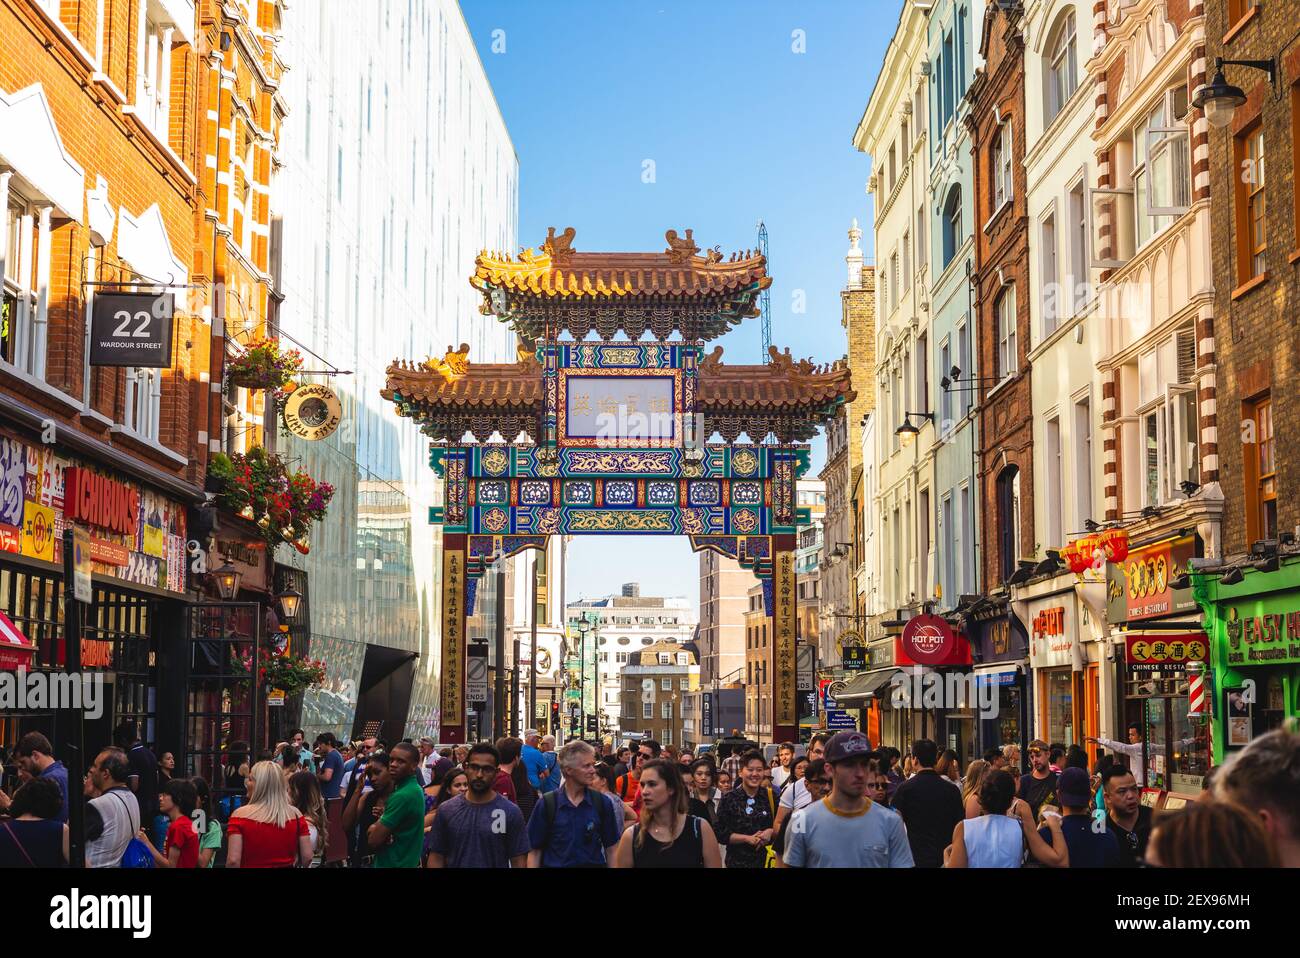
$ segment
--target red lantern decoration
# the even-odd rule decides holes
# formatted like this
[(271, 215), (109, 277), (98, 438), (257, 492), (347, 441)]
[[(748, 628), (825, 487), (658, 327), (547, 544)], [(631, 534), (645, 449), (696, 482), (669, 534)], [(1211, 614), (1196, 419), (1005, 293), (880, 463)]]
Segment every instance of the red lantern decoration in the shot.
[(1092, 563), (1091, 551), (1085, 550), (1087, 539), (1071, 542), (1061, 549), (1061, 557), (1071, 572), (1077, 575), (1083, 573)]
[(1101, 544), (1108, 561), (1116, 563), (1122, 562), (1127, 556), (1129, 551), (1128, 542), (1128, 534), (1126, 530), (1118, 528), (1111, 528), (1101, 534)]

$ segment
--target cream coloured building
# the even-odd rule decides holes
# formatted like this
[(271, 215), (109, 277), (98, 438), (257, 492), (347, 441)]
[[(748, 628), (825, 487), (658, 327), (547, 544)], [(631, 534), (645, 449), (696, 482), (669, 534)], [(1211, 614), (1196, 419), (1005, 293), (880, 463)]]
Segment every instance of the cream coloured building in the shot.
[(895, 433), (909, 412), (932, 412), (933, 345), (930, 341), (929, 202), (927, 12), (924, 5), (908, 3), (904, 7), (869, 101), (853, 136), (854, 146), (872, 158), (868, 188), (874, 204), (873, 245), (876, 264), (876, 343), (874, 383), (857, 383), (857, 389), (875, 388), (874, 449), (870, 455), (874, 468), (875, 501), (863, 512), (871, 520), (872, 566), (879, 572), (876, 587), (879, 614), (867, 623), (871, 638), (880, 634), (878, 620), (900, 608), (916, 605), (934, 595), (934, 485), (935, 424), (924, 416), (911, 418), (920, 432), (907, 444)]

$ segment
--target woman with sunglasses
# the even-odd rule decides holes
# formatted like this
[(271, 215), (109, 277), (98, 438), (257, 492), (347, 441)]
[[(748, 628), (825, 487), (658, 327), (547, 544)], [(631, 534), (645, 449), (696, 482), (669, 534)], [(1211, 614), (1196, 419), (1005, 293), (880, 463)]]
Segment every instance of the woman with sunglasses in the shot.
[(641, 771), (642, 808), (639, 822), (623, 833), (613, 857), (613, 866), (619, 868), (721, 868), (722, 864), (717, 841), (707, 820), (689, 813), (688, 793), (677, 762), (660, 758), (646, 762)]

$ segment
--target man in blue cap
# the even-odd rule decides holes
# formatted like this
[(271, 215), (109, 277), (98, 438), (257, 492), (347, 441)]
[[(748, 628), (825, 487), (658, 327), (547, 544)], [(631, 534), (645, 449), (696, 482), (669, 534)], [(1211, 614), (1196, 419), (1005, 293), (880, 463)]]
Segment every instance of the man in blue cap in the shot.
[[(1105, 818), (1092, 818), (1088, 811), (1092, 794), (1087, 770), (1078, 768), (1068, 768), (1061, 772), (1056, 789), (1063, 813), (1061, 828), (1069, 853), (1069, 868), (1122, 867), (1123, 863), (1116, 834), (1105, 827)], [(1039, 831), (1045, 842), (1051, 843), (1050, 831), (1045, 827)], [(1044, 805), (1042, 815), (1059, 814), (1049, 805)]]
[(914, 863), (903, 820), (867, 797), (866, 788), (873, 760), (879, 761), (879, 755), (872, 751), (867, 737), (859, 731), (842, 731), (833, 736), (826, 745), (824, 757), (832, 778), (831, 792), (823, 799), (795, 812), (790, 821), (782, 864), (787, 867), (810, 867), (911, 868)]

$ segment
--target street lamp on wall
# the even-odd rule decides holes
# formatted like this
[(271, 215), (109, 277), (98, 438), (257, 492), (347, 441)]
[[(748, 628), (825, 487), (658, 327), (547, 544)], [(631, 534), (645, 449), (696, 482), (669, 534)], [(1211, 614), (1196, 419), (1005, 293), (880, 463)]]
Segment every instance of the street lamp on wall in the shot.
[(217, 588), (222, 599), (226, 601), (232, 601), (238, 594), (242, 573), (228, 560), (212, 574), (216, 577)]
[(300, 605), (303, 595), (290, 585), (285, 591), (277, 595), (284, 618), (290, 622), (294, 621), (299, 610)]
[(902, 446), (909, 446), (913, 440), (920, 433), (920, 428), (910, 421), (914, 418), (924, 419), (934, 424), (934, 412), (904, 412), (904, 422), (895, 430), (895, 435), (899, 437)]
[(1247, 101), (1247, 96), (1242, 89), (1227, 82), (1223, 70), (1224, 65), (1236, 65), (1264, 71), (1269, 75), (1270, 85), (1275, 84), (1276, 68), (1275, 59), (1259, 60), (1234, 60), (1221, 58), (1216, 58), (1216, 71), (1211, 82), (1200, 87), (1194, 93), (1191, 105), (1202, 110), (1211, 126), (1221, 130), (1230, 126), (1236, 109)]

